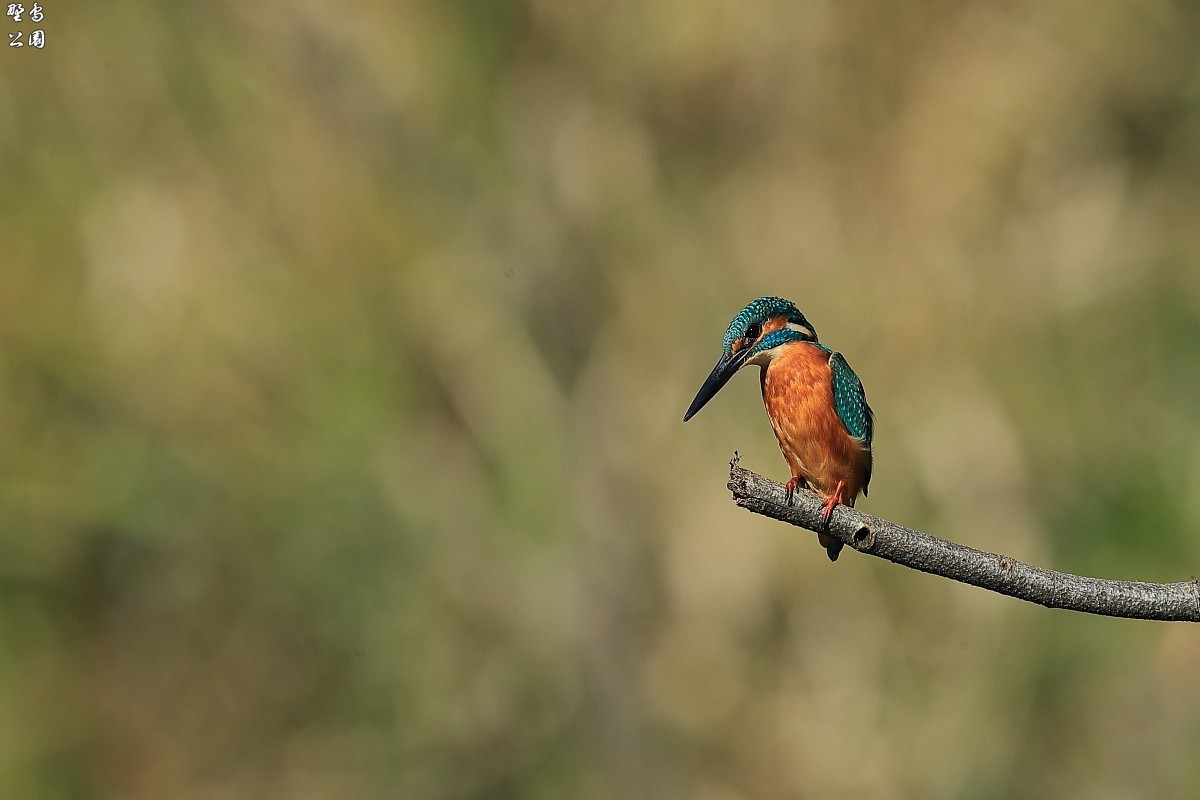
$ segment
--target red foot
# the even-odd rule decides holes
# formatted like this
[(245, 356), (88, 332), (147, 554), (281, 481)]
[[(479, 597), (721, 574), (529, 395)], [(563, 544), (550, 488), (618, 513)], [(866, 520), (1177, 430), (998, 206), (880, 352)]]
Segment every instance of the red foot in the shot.
[(823, 512), (822, 519), (825, 525), (828, 525), (834, 509), (840, 503), (840, 499), (844, 486), (844, 482), (839, 481), (836, 489), (831, 495), (823, 504)]
[(792, 506), (794, 493), (799, 484), (799, 477), (792, 477), (785, 485), (786, 492), (785, 495), (785, 501), (788, 506)]

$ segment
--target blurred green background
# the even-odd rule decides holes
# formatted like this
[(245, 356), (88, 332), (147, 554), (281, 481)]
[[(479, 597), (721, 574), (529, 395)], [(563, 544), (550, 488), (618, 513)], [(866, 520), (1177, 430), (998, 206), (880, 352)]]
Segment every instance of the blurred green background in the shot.
[(3, 264), (0, 309), (0, 796), (7, 798), (1010, 798), (1200, 797), (1200, 631), (1195, 626), (1113, 620), (1042, 609), (850, 553), (831, 565), (810, 534), (737, 510), (724, 486), (730, 454), (775, 479), (787, 477), (751, 375), (740, 376), (688, 425), (680, 417), (716, 359), (727, 320), (755, 295), (789, 296), (861, 375), (878, 418), (870, 513), (1041, 565), (1109, 577), (1181, 581), (1200, 567), (1200, 11), (1190, 2), (830, 2), (659, 0), (364, 2), (46, 4), (46, 49), (6, 49), (0, 61)]

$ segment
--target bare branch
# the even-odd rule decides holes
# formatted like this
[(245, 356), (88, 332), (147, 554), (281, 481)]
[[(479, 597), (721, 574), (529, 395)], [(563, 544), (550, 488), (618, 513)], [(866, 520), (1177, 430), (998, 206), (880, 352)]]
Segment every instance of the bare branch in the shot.
[[(858, 551), (883, 558), (908, 567), (1046, 606), (1102, 615), (1142, 619), (1200, 622), (1200, 585), (1194, 577), (1189, 581), (1165, 584), (1111, 580), (1072, 575), (1026, 564), (1010, 557), (971, 548), (898, 525), (844, 506), (835, 508), (827, 532)], [(813, 531), (822, 530), (820, 497), (809, 491), (796, 491), (791, 508), (785, 504), (785, 487), (737, 465), (735, 453), (728, 485), (738, 505), (751, 511)]]

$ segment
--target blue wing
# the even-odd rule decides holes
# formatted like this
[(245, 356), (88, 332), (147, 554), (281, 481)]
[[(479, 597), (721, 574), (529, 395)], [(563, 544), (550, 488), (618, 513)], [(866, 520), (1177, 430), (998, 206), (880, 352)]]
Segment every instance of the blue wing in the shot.
[(830, 354), (829, 362), (832, 372), (832, 386), (835, 409), (850, 435), (861, 440), (870, 448), (873, 436), (874, 416), (867, 402), (864, 390), (860, 380), (840, 353), (835, 352)]
[(835, 410), (850, 435), (863, 441), (868, 455), (868, 461), (863, 490), (865, 496), (870, 481), (873, 463), (873, 456), (871, 452), (874, 424), (874, 415), (866, 400), (865, 392), (859, 379), (841, 354), (831, 351), (829, 362), (832, 373), (832, 388)]

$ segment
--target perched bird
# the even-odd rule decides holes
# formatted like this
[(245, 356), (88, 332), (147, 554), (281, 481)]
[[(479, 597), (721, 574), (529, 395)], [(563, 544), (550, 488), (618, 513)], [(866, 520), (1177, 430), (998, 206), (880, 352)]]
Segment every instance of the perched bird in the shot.
[[(751, 302), (733, 318), (724, 336), (722, 355), (684, 416), (685, 422), (695, 415), (742, 366), (759, 365), (761, 390), (768, 417), (792, 475), (786, 486), (789, 506), (796, 488), (811, 488), (824, 498), (824, 520), (827, 525), (836, 504), (853, 506), (860, 492), (866, 495), (872, 469), (872, 442), (874, 418), (859, 379), (842, 355), (819, 343), (813, 327), (791, 301), (777, 297), (761, 297)], [(825, 533), (817, 534), (830, 559), (836, 560), (844, 543)]]

